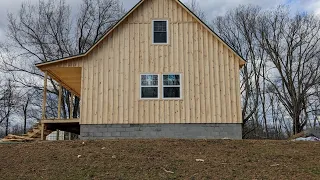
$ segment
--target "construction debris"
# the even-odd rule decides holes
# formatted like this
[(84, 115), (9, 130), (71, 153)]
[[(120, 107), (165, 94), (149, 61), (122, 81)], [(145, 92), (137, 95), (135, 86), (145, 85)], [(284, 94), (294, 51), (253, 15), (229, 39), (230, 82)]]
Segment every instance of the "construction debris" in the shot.
[(196, 162), (204, 162), (204, 160), (202, 159), (196, 159)]
[(281, 165), (279, 164), (274, 164), (270, 165), (272, 167), (276, 167)]
[(27, 136), (20, 136), (9, 134), (9, 135), (5, 137), (5, 138), (0, 141), (5, 142), (28, 142), (37, 140), (35, 138), (31, 138)]
[(304, 138), (302, 137), (292, 140), (295, 141), (309, 141), (316, 142), (320, 142), (320, 138), (315, 137), (311, 136), (312, 137), (308, 137)]
[(173, 171), (169, 171), (164, 168), (161, 168), (167, 173), (174, 174), (174, 172)]
[(295, 141), (308, 141), (319, 142), (320, 140), (320, 128), (318, 127), (314, 128), (308, 129), (302, 132), (291, 137), (290, 140)]
[[(42, 128), (40, 124), (38, 122), (37, 124), (33, 126), (33, 127), (27, 134), (19, 136), (20, 135), (14, 135), (10, 134), (4, 138), (0, 140), (2, 142), (28, 142), (38, 140), (40, 140), (41, 136), (41, 128)], [(46, 130), (45, 128), (44, 132), (44, 136), (50, 135), (49, 134), (53, 131)]]

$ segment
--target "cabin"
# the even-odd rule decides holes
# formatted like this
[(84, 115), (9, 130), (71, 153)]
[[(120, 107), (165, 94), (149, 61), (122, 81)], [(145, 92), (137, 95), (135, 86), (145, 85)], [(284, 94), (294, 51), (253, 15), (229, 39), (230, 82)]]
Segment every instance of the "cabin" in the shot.
[[(81, 139), (149, 138), (163, 138), (218, 139), (223, 138), (242, 139), (242, 123), (240, 89), (240, 70), (246, 61), (238, 54), (182, 3), (178, 0), (142, 0), (120, 20), (90, 49), (86, 53), (75, 56), (35, 65), (45, 74), (44, 87), (43, 115), (41, 122), (42, 131), (59, 129), (64, 131), (79, 133)], [(46, 109), (46, 89), (48, 76), (49, 76), (80, 99), (80, 117), (72, 119), (60, 119), (61, 106), (60, 100), (58, 106), (58, 117), (54, 119), (47, 119), (45, 115)]]

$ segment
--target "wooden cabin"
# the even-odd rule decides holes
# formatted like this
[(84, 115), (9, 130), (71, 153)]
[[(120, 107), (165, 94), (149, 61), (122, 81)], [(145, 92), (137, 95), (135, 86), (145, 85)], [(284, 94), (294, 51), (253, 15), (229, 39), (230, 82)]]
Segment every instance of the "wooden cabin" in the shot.
[[(178, 0), (142, 0), (117, 23), (86, 53), (76, 56), (35, 65), (45, 73), (45, 78), (49, 76), (58, 82), (80, 99), (80, 119), (63, 120), (59, 117), (55, 119), (47, 119), (43, 115), (42, 127), (55, 129), (62, 127), (66, 131), (70, 129), (79, 132), (81, 139), (135, 138), (221, 138), (242, 139), (242, 123), (240, 89), (240, 68), (245, 64), (245, 60), (240, 56), (182, 3)], [(44, 99), (43, 109), (45, 113), (46, 104)]]

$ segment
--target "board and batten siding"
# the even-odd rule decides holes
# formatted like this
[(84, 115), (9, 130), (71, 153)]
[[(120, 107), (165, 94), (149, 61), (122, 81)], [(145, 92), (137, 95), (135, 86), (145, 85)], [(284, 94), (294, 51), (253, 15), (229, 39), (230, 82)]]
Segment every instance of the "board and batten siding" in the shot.
[[(201, 24), (177, 2), (172, 0), (146, 0), (86, 56), (70, 61), (62, 62), (60, 66), (69, 67), (73, 66), (82, 67), (81, 114), (81, 124), (142, 124), (165, 123), (242, 123), (240, 100), (240, 58), (220, 40), (214, 36), (208, 29)], [(153, 73), (157, 74), (168, 73), (182, 73), (182, 100), (140, 100), (140, 77), (141, 73)], [(169, 45), (152, 45), (152, 21), (156, 19), (169, 20)], [(161, 83), (159, 83), (160, 97), (162, 92)]]

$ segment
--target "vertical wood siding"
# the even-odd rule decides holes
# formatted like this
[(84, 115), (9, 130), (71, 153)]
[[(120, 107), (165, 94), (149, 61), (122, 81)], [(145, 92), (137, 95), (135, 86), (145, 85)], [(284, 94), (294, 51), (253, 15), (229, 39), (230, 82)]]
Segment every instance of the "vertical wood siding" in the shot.
[[(63, 62), (61, 66), (82, 66), (81, 119), (81, 124), (122, 124), (153, 123), (242, 123), (240, 101), (240, 81), (239, 74), (240, 58), (226, 46), (176, 2), (172, 0), (146, 0), (116, 28), (87, 56), (77, 60)], [(140, 73), (182, 73), (182, 100), (140, 100)], [(152, 45), (152, 19), (167, 19), (169, 23), (169, 45)], [(162, 90), (160, 85), (160, 95)]]

